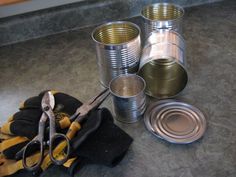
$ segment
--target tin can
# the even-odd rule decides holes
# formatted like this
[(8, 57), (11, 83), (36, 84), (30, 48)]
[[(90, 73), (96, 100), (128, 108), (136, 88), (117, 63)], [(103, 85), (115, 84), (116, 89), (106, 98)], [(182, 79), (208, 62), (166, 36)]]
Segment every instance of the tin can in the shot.
[(138, 74), (143, 77), (146, 82), (146, 94), (159, 99), (170, 98), (175, 96), (183, 90), (186, 86), (188, 81), (188, 77), (187, 72), (185, 66), (185, 44), (184, 40), (180, 34), (172, 30), (159, 30), (151, 33), (147, 39), (145, 43), (141, 58), (140, 64), (140, 68)]
[(134, 74), (129, 74), (127, 75), (120, 75), (112, 80), (109, 87), (112, 95), (113, 103), (113, 109), (115, 114), (115, 118), (119, 121), (127, 123), (132, 123), (138, 121), (142, 116), (145, 111), (146, 107), (146, 96), (144, 92), (145, 90), (146, 85), (144, 80), (139, 76)]
[(160, 29), (171, 29), (181, 34), (182, 34), (182, 24), (184, 13), (184, 9), (180, 6), (175, 4), (169, 3), (157, 3), (155, 4), (149, 5), (144, 7), (141, 12), (141, 15), (143, 19), (144, 31), (145, 35), (144, 33), (145, 38), (153, 31)]
[(141, 49), (140, 28), (133, 23), (125, 21), (117, 21), (113, 22), (107, 23), (97, 27), (92, 33), (92, 37), (96, 45), (97, 63), (99, 71), (100, 79), (101, 84), (106, 87), (109, 87), (109, 83), (112, 79), (121, 74), (134, 73), (138, 72)]

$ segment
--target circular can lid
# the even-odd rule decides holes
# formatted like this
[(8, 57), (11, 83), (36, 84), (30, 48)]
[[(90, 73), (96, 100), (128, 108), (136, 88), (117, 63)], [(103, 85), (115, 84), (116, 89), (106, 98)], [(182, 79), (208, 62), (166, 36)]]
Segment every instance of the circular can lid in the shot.
[(164, 100), (162, 101), (156, 102), (152, 104), (148, 107), (144, 117), (145, 124), (148, 130), (158, 137), (172, 143), (182, 144), (186, 144), (191, 143), (197, 140), (202, 137), (206, 129), (206, 121), (205, 117), (201, 111), (195, 107), (189, 104), (175, 100)]

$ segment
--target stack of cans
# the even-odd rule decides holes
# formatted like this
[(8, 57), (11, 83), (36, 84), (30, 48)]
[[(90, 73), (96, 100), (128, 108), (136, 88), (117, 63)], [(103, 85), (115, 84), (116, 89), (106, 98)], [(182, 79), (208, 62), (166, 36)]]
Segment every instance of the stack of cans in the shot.
[[(122, 122), (131, 123), (138, 121), (144, 113), (146, 128), (158, 137), (173, 143), (185, 144), (195, 141), (201, 137), (205, 131), (206, 127), (206, 121), (204, 116), (200, 110), (189, 104), (174, 100), (168, 99), (176, 96), (183, 91), (188, 82), (188, 76), (186, 68), (185, 47), (185, 42), (182, 36), (182, 26), (184, 13), (184, 9), (179, 5), (168, 3), (158, 3), (144, 7), (141, 12), (144, 42), (143, 49), (141, 47), (141, 31), (139, 27), (133, 23), (125, 21), (109, 22), (98, 27), (92, 32), (92, 37), (96, 44), (97, 59), (97, 63), (99, 70), (101, 84), (105, 87), (109, 87), (113, 98), (113, 108), (117, 120)], [(167, 100), (155, 102), (148, 107), (146, 112), (146, 98), (145, 93), (150, 96), (159, 99), (167, 99)]]
[(182, 36), (182, 24), (184, 12), (183, 8), (177, 5), (168, 3), (159, 3), (157, 4), (148, 5), (142, 9), (141, 14), (143, 20), (144, 30), (145, 42), (143, 50), (138, 74), (143, 77), (147, 84), (146, 93), (151, 96), (160, 99), (174, 97), (183, 90), (186, 86), (188, 79), (187, 72), (185, 66), (185, 42)]
[[(146, 82), (146, 94), (159, 99), (171, 98), (176, 96), (186, 87), (188, 80), (188, 76), (186, 68), (185, 55), (185, 42), (182, 36), (182, 24), (184, 12), (183, 8), (177, 5), (168, 3), (159, 3), (144, 7), (141, 13), (143, 19), (145, 42), (142, 54), (138, 73)], [(206, 119), (200, 110), (189, 104), (175, 100), (168, 99), (159, 101), (153, 103), (148, 107), (144, 117), (144, 121), (147, 129), (157, 137), (172, 143), (181, 144), (187, 144), (195, 141), (202, 137), (206, 129)]]

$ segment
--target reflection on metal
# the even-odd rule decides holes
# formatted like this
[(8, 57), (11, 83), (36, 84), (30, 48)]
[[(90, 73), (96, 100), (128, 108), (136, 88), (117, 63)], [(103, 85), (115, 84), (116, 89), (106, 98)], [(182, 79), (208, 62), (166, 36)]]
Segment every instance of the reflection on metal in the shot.
[(205, 117), (201, 111), (195, 107), (189, 104), (175, 100), (164, 100), (153, 103), (149, 106), (144, 116), (144, 121), (146, 126), (149, 131), (159, 138), (160, 138), (172, 143), (182, 144), (186, 144), (191, 143), (197, 140), (203, 136), (205, 132), (206, 128), (206, 121)]
[(138, 26), (130, 22), (119, 21), (117, 22), (113, 22), (102, 25), (96, 28), (92, 33), (92, 37), (96, 44), (97, 60), (100, 76), (100, 81), (104, 87), (108, 87), (110, 80), (121, 74), (136, 73), (138, 69), (141, 49), (140, 30)]
[(144, 7), (141, 12), (141, 16), (143, 17), (144, 29), (145, 33), (145, 37), (146, 37), (153, 31), (160, 29), (171, 29), (180, 33), (182, 33), (182, 21), (184, 13), (184, 9), (181, 7), (177, 5), (169, 3), (159, 3), (150, 5)]
[(112, 95), (113, 101), (113, 108), (116, 116), (115, 116), (117, 120), (127, 123), (131, 123), (135, 122), (139, 120), (143, 114), (146, 108), (146, 97), (144, 92), (145, 88), (145, 82), (140, 76), (133, 74), (129, 74), (127, 75), (121, 75), (113, 79), (110, 84), (110, 91)]
[(183, 90), (187, 83), (188, 79), (187, 72), (185, 68), (185, 47), (183, 38), (177, 32), (170, 30), (160, 30), (158, 31), (152, 32), (146, 41), (141, 58), (140, 64), (140, 68), (138, 74), (143, 77), (146, 82), (146, 93), (151, 96), (162, 99), (165, 98), (173, 97)]

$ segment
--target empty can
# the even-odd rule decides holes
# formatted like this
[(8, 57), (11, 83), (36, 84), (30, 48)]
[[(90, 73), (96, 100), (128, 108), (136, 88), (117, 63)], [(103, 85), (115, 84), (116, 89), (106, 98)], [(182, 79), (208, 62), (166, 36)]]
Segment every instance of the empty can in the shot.
[(129, 74), (127, 75), (120, 75), (112, 80), (109, 87), (112, 95), (113, 103), (113, 109), (115, 114), (115, 118), (119, 121), (127, 123), (132, 123), (138, 121), (141, 117), (145, 111), (146, 107), (146, 96), (144, 92), (145, 88), (146, 85), (144, 80), (139, 76), (134, 74)]
[(139, 66), (139, 62), (141, 50), (140, 31), (139, 27), (133, 23), (125, 21), (117, 21), (113, 22), (107, 23), (97, 27), (92, 33), (92, 37), (95, 42), (96, 46), (97, 62), (100, 77), (100, 81), (103, 86), (108, 87), (111, 80), (120, 74), (135, 73), (138, 71)]
[(186, 86), (188, 79), (187, 72), (185, 66), (185, 45), (184, 40), (181, 35), (176, 32), (172, 30), (159, 30), (151, 33), (147, 39), (145, 43), (141, 58), (140, 64), (140, 68), (138, 73), (146, 82), (146, 94), (159, 99), (170, 98), (175, 96), (183, 90)]
[(184, 13), (184, 9), (180, 6), (175, 4), (169, 3), (155, 3), (157, 4), (152, 4), (144, 7), (141, 12), (141, 15), (143, 19), (144, 31), (145, 35), (144, 33), (145, 38), (153, 31), (160, 29), (171, 29), (181, 34), (182, 32), (182, 22)]

